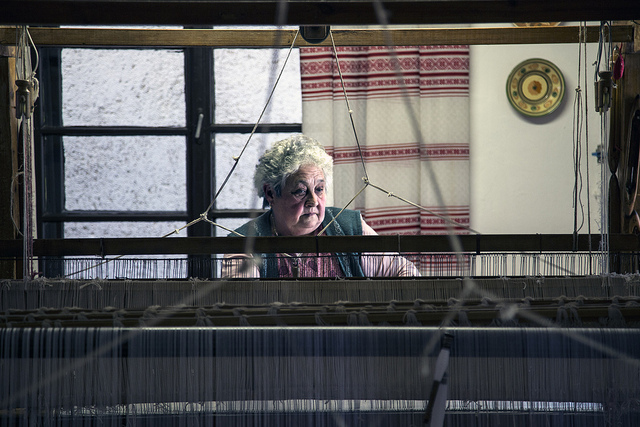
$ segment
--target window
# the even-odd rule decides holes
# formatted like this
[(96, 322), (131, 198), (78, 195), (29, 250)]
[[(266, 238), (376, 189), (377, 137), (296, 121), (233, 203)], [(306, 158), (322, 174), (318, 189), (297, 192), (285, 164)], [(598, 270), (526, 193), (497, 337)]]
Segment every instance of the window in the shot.
[[(41, 93), (36, 114), (36, 156), (38, 167), (38, 230), (40, 238), (103, 237), (159, 237), (185, 225), (205, 211), (229, 173), (262, 112), (287, 53), (287, 49), (216, 49), (203, 47), (178, 49), (39, 48)], [(293, 54), (249, 145), (209, 213), (209, 219), (234, 229), (261, 209), (252, 186), (253, 170), (258, 157), (271, 142), (301, 131), (301, 107), (298, 57)], [(227, 232), (200, 221), (180, 236), (225, 236)]]

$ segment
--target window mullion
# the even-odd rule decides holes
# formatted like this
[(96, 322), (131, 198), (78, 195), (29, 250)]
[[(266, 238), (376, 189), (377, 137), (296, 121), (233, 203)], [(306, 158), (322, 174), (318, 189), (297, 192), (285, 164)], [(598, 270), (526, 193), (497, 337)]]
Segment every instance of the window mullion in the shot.
[[(43, 124), (62, 126), (62, 95), (61, 48), (43, 48), (38, 51), (40, 63), (40, 91), (34, 114), (35, 123), (34, 132), (36, 169), (36, 206), (37, 230), (39, 238), (64, 238), (64, 222), (48, 221), (43, 218), (48, 214), (57, 215), (64, 211), (65, 205), (64, 160), (63, 135), (44, 135), (39, 131)], [(58, 259), (49, 259), (42, 257), (39, 263), (39, 268), (46, 277), (60, 277), (64, 275), (64, 263)]]
[(44, 124), (55, 126), (62, 126), (62, 87), (61, 64), (61, 48), (42, 48), (39, 52), (41, 67), (39, 76), (41, 89), (35, 111), (35, 119), (39, 126), (35, 126), (37, 174), (37, 184), (39, 188), (37, 202), (38, 233), (41, 238), (64, 238), (64, 224), (57, 222), (46, 222), (42, 220), (43, 214), (59, 214), (64, 210), (65, 204), (63, 135), (46, 135), (39, 131)]
[[(211, 139), (211, 123), (213, 115), (212, 87), (213, 61), (212, 48), (185, 48), (185, 87), (187, 135), (186, 139), (187, 147), (187, 213), (190, 218), (195, 219), (206, 210), (213, 196), (213, 153)], [(202, 221), (188, 228), (188, 236), (212, 236), (213, 232), (211, 225)]]

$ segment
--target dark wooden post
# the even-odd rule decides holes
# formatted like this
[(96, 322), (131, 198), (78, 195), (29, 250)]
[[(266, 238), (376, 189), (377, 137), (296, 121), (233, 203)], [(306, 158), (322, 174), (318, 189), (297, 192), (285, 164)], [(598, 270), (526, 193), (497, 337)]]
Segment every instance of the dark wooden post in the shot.
[[(611, 233), (635, 234), (640, 236), (640, 186), (636, 191), (636, 198), (632, 195), (625, 197), (625, 192), (629, 192), (628, 183), (637, 180), (640, 163), (637, 153), (639, 141), (636, 136), (632, 138), (630, 125), (637, 107), (636, 97), (640, 95), (640, 26), (631, 21), (623, 21), (618, 23), (634, 25), (634, 41), (622, 44), (622, 55), (624, 59), (624, 73), (621, 79), (617, 80), (613, 96), (610, 121), (610, 140), (609, 149), (610, 157), (619, 155), (619, 163), (616, 170), (611, 169), (615, 175), (617, 171), (618, 192), (621, 196), (617, 201), (620, 205), (616, 206), (614, 201), (610, 203), (610, 229)], [(611, 260), (611, 271), (621, 273), (634, 273), (640, 267), (634, 257), (625, 258)], [(629, 205), (629, 200), (625, 201), (626, 197), (634, 202)], [(610, 195), (616, 192), (610, 191)]]
[[(14, 225), (20, 226), (20, 196), (17, 173), (19, 169), (18, 154), (18, 122), (15, 115), (15, 47), (0, 45), (0, 239), (17, 239), (18, 231)], [(16, 279), (21, 274), (16, 267), (16, 260), (0, 259), (0, 278)]]

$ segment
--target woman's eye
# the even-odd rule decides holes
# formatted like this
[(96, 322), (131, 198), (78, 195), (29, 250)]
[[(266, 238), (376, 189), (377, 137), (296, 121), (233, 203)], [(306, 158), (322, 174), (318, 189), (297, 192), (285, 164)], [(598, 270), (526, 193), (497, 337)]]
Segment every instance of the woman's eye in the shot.
[(316, 193), (321, 194), (324, 192), (324, 187), (320, 187), (316, 189)]
[(306, 190), (302, 189), (298, 189), (294, 191), (293, 190), (292, 194), (297, 197), (300, 197), (305, 195), (306, 194)]

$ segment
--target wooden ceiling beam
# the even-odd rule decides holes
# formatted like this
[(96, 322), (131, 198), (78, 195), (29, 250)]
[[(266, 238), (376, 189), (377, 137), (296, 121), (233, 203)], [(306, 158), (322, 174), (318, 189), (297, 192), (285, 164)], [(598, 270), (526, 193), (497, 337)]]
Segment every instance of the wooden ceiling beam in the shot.
[[(84, 28), (56, 28), (37, 27), (28, 29), (36, 46), (98, 47), (187, 47), (200, 46), (223, 47), (289, 47), (293, 41), (297, 30), (223, 29), (194, 30), (171, 29), (106, 29)], [(373, 46), (396, 45), (404, 46), (421, 45), (464, 44), (472, 45), (509, 44), (529, 44), (578, 43), (579, 26), (559, 26), (555, 27), (448, 28), (379, 30), (372, 29), (332, 30), (335, 44), (339, 46)], [(611, 36), (614, 42), (632, 42), (634, 37), (633, 25), (612, 26)], [(15, 45), (16, 36), (14, 27), (0, 28), (0, 45)], [(598, 26), (588, 26), (586, 36), (588, 42), (598, 42), (599, 30)], [(312, 45), (299, 36), (296, 41), (296, 46), (307, 46)], [(323, 42), (315, 45), (332, 45), (328, 38)]]
[(0, 0), (0, 25), (179, 25), (184, 26), (209, 25), (372, 25), (384, 23), (399, 25), (522, 22), (547, 22), (629, 20), (640, 18), (640, 3), (634, 0), (418, 0), (411, 1), (403, 0), (262, 0), (258, 1), (238, 0)]

